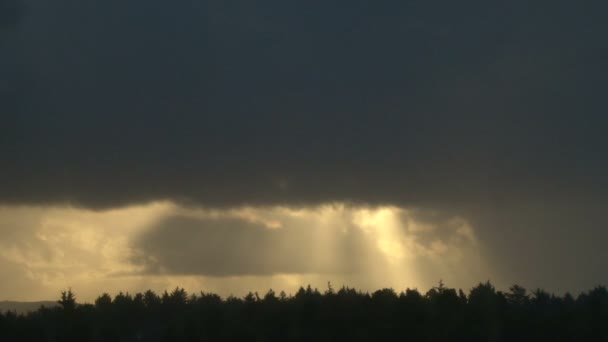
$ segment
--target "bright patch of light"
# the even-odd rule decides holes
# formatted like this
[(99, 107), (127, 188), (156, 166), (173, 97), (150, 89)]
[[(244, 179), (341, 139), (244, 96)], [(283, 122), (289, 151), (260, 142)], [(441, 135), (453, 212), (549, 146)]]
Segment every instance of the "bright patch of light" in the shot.
[[(0, 273), (3, 263), (23, 271), (23, 283), (31, 287), (21, 298), (16, 295), (23, 292), (10, 291), (12, 284), (0, 285), (0, 289), (12, 299), (25, 300), (53, 299), (60, 290), (69, 287), (74, 288), (82, 300), (92, 301), (100, 292), (140, 291), (150, 288), (158, 291), (177, 286), (184, 287), (190, 291), (213, 291), (225, 295), (241, 295), (250, 290), (263, 292), (271, 287), (277, 292), (284, 290), (289, 293), (295, 293), (297, 287), (308, 284), (325, 289), (329, 280), (335, 288), (345, 285), (371, 290), (381, 287), (426, 287), (436, 282), (434, 274), (440, 274), (444, 280), (457, 279), (460, 263), (471, 263), (471, 257), (478, 258), (476, 237), (473, 229), (463, 218), (453, 218), (441, 224), (426, 222), (407, 209), (389, 206), (381, 207), (357, 207), (336, 203), (304, 208), (277, 207), (244, 207), (225, 210), (181, 207), (172, 203), (161, 202), (106, 211), (94, 211), (72, 208), (0, 207), (0, 231), (4, 238), (0, 243)], [(174, 215), (203, 219), (231, 219), (242, 220), (274, 230), (286, 232), (308, 232), (313, 235), (312, 244), (304, 246), (310, 250), (308, 261), (314, 273), (235, 276), (227, 277), (160, 275), (143, 275), (141, 267), (131, 261), (135, 252), (132, 242), (136, 237), (146, 233), (155, 223)], [(327, 273), (328, 266), (347, 261), (353, 265), (344, 273)], [(357, 250), (344, 250), (353, 246), (343, 242), (352, 238)], [(288, 242), (295, 245), (308, 242), (298, 241), (297, 234)]]

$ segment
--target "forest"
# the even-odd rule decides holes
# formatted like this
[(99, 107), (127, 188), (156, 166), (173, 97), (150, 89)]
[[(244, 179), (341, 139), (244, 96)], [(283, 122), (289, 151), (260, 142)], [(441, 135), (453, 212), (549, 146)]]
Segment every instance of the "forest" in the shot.
[(158, 295), (150, 290), (138, 294), (120, 293), (112, 297), (108, 294), (101, 294), (93, 304), (78, 304), (75, 293), (70, 290), (63, 291), (56, 307), (42, 307), (36, 311), (23, 314), (8, 311), (0, 314), (0, 341), (310, 341), (608, 341), (608, 292), (605, 286), (598, 286), (575, 297), (568, 293), (560, 296), (538, 289), (529, 292), (523, 287), (515, 285), (505, 292), (497, 290), (490, 282), (480, 283), (467, 293), (447, 287), (441, 282), (424, 294), (413, 288), (398, 293), (392, 289), (382, 289), (369, 293), (346, 287), (335, 289), (330, 283), (322, 292), (310, 286), (300, 288), (293, 296), (269, 290), (266, 294), (250, 293), (241, 299), (233, 296), (224, 298), (212, 293), (188, 294), (182, 287)]

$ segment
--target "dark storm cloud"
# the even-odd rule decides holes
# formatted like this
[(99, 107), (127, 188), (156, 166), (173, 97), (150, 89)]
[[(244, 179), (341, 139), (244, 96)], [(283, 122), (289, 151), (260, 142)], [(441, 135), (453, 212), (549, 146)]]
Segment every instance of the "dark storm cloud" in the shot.
[(568, 1), (537, 2), (515, 1), (496, 6), (482, 1), (463, 2), (263, 1), (192, 1), (169, 5), (161, 1), (60, 1), (48, 2), (30, 1), (28, 19), (6, 48), (9, 62), (3, 64), (3, 120), (1, 200), (6, 203), (70, 202), (89, 207), (104, 207), (164, 198), (219, 205), (290, 203), (303, 204), (335, 200), (434, 204), (437, 200), (478, 200), (494, 194), (544, 196), (547, 191), (604, 197), (605, 145), (603, 135), (606, 122), (602, 86), (607, 77), (604, 3), (590, 2), (573, 8)]
[(341, 231), (332, 228), (330, 234), (337, 238), (337, 244), (331, 246), (331, 250), (325, 251), (319, 250), (318, 231), (329, 227), (297, 227), (291, 226), (272, 230), (264, 225), (233, 218), (203, 219), (175, 216), (166, 219), (153, 227), (134, 241), (133, 246), (139, 253), (131, 259), (136, 265), (144, 266), (144, 273), (155, 274), (166, 274), (228, 276), (257, 275), (323, 273), (353, 273), (368, 267), (373, 253), (365, 244), (361, 231), (353, 226)]
[(14, 28), (18, 23), (24, 13), (25, 8), (21, 0), (0, 0), (0, 35), (2, 32), (2, 30), (9, 28)]
[(606, 247), (608, 236), (608, 220), (606, 214), (606, 201), (580, 203), (576, 200), (561, 199), (557, 201), (548, 198), (542, 201), (532, 201), (522, 198), (519, 203), (497, 206), (490, 204), (482, 205), (462, 210), (472, 219), (471, 224), (478, 228), (478, 237), (485, 244), (482, 252), (497, 269), (501, 270), (503, 279), (508, 279), (512, 282), (519, 282), (528, 287), (537, 286), (550, 288), (554, 291), (576, 291), (585, 287), (608, 283), (608, 276), (604, 271), (608, 265)]
[[(571, 1), (511, 1), (499, 4), (483, 1), (185, 1), (170, 4), (159, 0), (23, 1), (29, 10), (17, 26), (11, 0), (3, 0), (2, 27), (13, 27), (0, 41), (0, 202), (7, 204), (66, 203), (95, 208), (113, 207), (165, 198), (205, 206), (269, 205), (276, 204), (304, 205), (325, 202), (386, 203), (427, 208), (469, 219), (487, 245), (488, 253), (503, 262), (523, 247), (531, 257), (546, 255), (555, 264), (572, 265), (572, 255), (579, 250), (590, 263), (601, 245), (596, 235), (605, 230), (605, 219), (597, 208), (606, 203), (607, 183), (605, 83), (608, 79), (606, 1), (590, 1), (574, 5)], [(561, 248), (553, 239), (568, 241), (568, 249)]]

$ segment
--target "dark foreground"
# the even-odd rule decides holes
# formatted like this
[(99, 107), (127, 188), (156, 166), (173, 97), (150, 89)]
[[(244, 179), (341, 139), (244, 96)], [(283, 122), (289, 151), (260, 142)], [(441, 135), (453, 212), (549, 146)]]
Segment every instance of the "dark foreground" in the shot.
[(70, 291), (62, 293), (58, 308), (42, 308), (25, 316), (8, 312), (0, 315), (0, 341), (262, 341), (548, 341), (608, 341), (608, 293), (605, 287), (597, 287), (574, 298), (569, 294), (559, 297), (538, 289), (529, 294), (520, 286), (512, 286), (509, 292), (496, 291), (489, 282), (473, 288), (468, 294), (440, 285), (423, 294), (413, 289), (398, 294), (388, 288), (369, 294), (346, 288), (335, 290), (330, 286), (322, 293), (309, 287), (300, 289), (293, 297), (271, 291), (261, 296), (251, 293), (242, 299), (232, 297), (222, 300), (218, 295), (205, 293), (188, 295), (182, 288), (159, 296), (151, 291), (137, 295), (119, 294), (113, 298), (106, 294), (99, 297), (94, 304), (76, 304), (74, 295)]

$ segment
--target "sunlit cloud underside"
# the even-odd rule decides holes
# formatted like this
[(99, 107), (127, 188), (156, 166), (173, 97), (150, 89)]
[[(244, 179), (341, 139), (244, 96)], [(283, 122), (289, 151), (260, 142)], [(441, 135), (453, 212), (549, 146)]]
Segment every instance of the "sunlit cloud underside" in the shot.
[(299, 286), (310, 284), (323, 290), (330, 281), (334, 287), (345, 285), (367, 290), (390, 286), (398, 290), (408, 287), (429, 288), (440, 279), (452, 286), (467, 287), (474, 281), (487, 278), (487, 266), (482, 263), (478, 240), (473, 229), (465, 218), (444, 216), (433, 211), (389, 206), (381, 207), (361, 207), (335, 203), (303, 208), (277, 207), (246, 207), (221, 210), (183, 207), (169, 202), (159, 202), (105, 211), (94, 211), (65, 207), (0, 207), (0, 232), (4, 237), (0, 242), (0, 290), (6, 299), (21, 300), (43, 300), (55, 298), (59, 290), (71, 287), (82, 301), (91, 301), (102, 292), (137, 291), (151, 289), (161, 291), (179, 286), (191, 291), (215, 292), (225, 296), (232, 294), (240, 296), (251, 290), (263, 292), (271, 288), (293, 294)]

